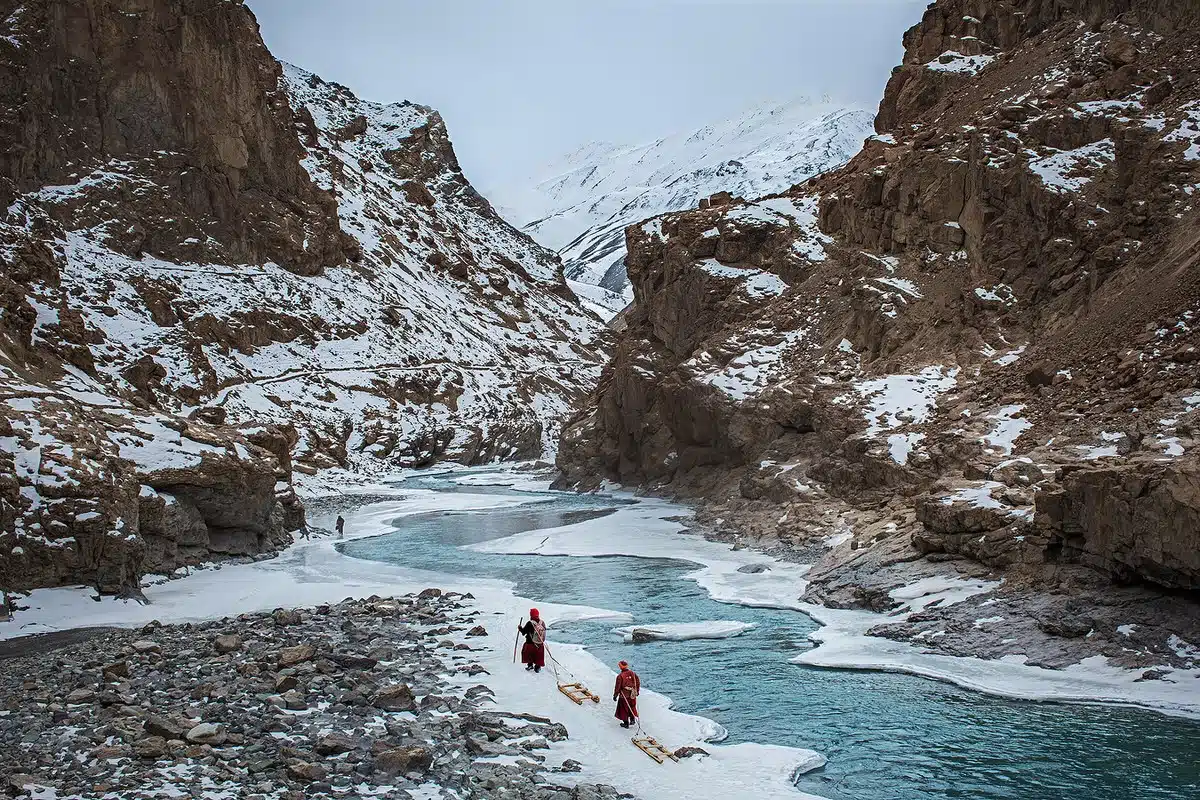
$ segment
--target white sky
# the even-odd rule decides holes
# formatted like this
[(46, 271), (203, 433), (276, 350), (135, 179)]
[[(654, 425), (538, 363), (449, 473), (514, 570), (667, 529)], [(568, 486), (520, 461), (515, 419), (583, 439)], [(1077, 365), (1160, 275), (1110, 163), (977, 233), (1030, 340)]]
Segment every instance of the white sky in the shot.
[(351, 88), (359, 97), (379, 101), (410, 100), (437, 108), (445, 119), (465, 172), (481, 191), (531, 176), (544, 164), (590, 140), (637, 143), (726, 118), (758, 104), (829, 94), (840, 102), (875, 108), (892, 67), (901, 61), (903, 31), (919, 20), (927, 0), (473, 0), (246, 0), (260, 21), (263, 37), (276, 56)]

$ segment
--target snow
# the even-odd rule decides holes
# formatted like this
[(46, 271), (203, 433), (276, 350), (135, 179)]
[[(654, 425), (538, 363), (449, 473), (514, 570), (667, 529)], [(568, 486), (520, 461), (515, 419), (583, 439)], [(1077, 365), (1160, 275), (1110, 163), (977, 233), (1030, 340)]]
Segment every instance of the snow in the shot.
[(907, 464), (911, 452), (926, 436), (922, 433), (900, 433), (890, 435), (888, 439), (890, 456), (897, 463), (903, 465)]
[(1112, 139), (1106, 139), (1069, 151), (1056, 151), (1051, 155), (1034, 159), (1029, 162), (1029, 169), (1039, 177), (1047, 188), (1058, 193), (1073, 193), (1081, 191), (1094, 177), (1094, 173), (1107, 166), (1115, 160), (1115, 146)]
[(994, 481), (985, 481), (976, 486), (962, 487), (952, 494), (941, 499), (942, 505), (950, 505), (962, 503), (978, 508), (990, 508), (999, 509), (1005, 507), (991, 495), (994, 490), (1003, 490), (1005, 485)]
[(999, 302), (1006, 306), (1010, 306), (1015, 305), (1016, 300), (1011, 287), (1002, 283), (990, 288), (981, 287), (974, 289), (975, 296), (982, 300), (987, 301)]
[(775, 297), (786, 291), (788, 285), (774, 273), (745, 269), (723, 265), (714, 259), (710, 258), (698, 262), (698, 268), (712, 276), (724, 279), (733, 279), (742, 281), (742, 289), (752, 298), (760, 298)]
[(910, 280), (892, 277), (881, 277), (874, 280), (878, 282), (898, 289), (915, 299), (919, 299), (923, 296), (917, 287), (915, 283)]
[(941, 72), (974, 75), (980, 72), (995, 60), (995, 56), (985, 55), (965, 55), (955, 51), (947, 51), (933, 61), (925, 64), (926, 69), (937, 72)]
[(1163, 141), (1170, 143), (1182, 142), (1188, 144), (1183, 153), (1183, 158), (1192, 161), (1200, 161), (1200, 101), (1192, 101), (1181, 108), (1183, 117), (1178, 127), (1163, 136)]
[(897, 374), (858, 382), (853, 389), (866, 404), (864, 415), (868, 423), (867, 435), (873, 435), (908, 424), (922, 423), (928, 420), (936, 404), (938, 395), (952, 389), (956, 383), (957, 370), (939, 366), (930, 366), (915, 374)]
[(699, 381), (715, 387), (731, 398), (740, 402), (756, 396), (772, 382), (773, 375), (789, 350), (801, 341), (807, 333), (807, 329), (786, 332), (782, 337), (773, 331), (753, 331), (748, 334), (747, 339), (757, 340), (759, 336), (767, 338), (769, 343), (754, 341), (744, 341), (745, 351), (729, 360), (725, 366), (712, 369), (712, 357), (706, 353), (699, 354), (684, 364), (686, 368), (700, 373)]
[(682, 641), (700, 639), (722, 639), (734, 637), (754, 628), (756, 624), (737, 621), (700, 621), (685, 623), (670, 623), (628, 626), (613, 629), (613, 633), (621, 636), (626, 643), (633, 643), (635, 633), (640, 636), (663, 641)]
[(1006, 455), (1011, 455), (1016, 441), (1024, 432), (1032, 427), (1032, 423), (1020, 416), (1024, 410), (1024, 405), (1010, 405), (1001, 408), (993, 414), (987, 415), (987, 419), (992, 420), (996, 423), (990, 432), (984, 436), (983, 441), (989, 446), (998, 450)]

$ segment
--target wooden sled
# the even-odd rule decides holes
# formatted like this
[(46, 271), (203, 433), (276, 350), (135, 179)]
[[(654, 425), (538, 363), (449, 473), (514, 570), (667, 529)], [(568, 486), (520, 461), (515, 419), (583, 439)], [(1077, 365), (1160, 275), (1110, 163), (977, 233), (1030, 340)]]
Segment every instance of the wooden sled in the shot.
[(561, 684), (561, 682), (558, 686), (558, 690), (578, 705), (582, 705), (585, 700), (590, 700), (595, 703), (599, 703), (601, 699), (580, 683)]
[(654, 738), (650, 736), (636, 737), (631, 739), (632, 743), (661, 765), (666, 757), (674, 761), (678, 762), (679, 760), (672, 751), (668, 749)]

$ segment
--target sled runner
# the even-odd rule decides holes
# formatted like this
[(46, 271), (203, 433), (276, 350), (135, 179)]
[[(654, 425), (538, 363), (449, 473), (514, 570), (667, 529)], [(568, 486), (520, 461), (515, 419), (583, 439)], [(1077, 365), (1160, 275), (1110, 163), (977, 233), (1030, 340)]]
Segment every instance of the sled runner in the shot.
[(599, 703), (601, 699), (580, 683), (570, 683), (568, 684), (558, 683), (558, 690), (578, 705), (582, 705), (585, 700), (590, 700), (595, 703)]
[(631, 739), (632, 743), (661, 765), (666, 757), (674, 761), (678, 762), (679, 760), (672, 751), (665, 747), (653, 737), (649, 736), (635, 737)]

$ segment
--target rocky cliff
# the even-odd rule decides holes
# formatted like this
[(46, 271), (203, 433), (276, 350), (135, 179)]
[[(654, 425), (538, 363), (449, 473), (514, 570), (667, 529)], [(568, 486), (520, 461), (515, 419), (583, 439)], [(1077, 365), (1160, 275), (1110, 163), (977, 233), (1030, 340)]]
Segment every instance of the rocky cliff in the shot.
[[(1200, 406), (1196, 317), (1200, 309), (1200, 88), (1199, 7), (1183, 0), (1072, 2), (938, 0), (905, 38), (906, 58), (893, 74), (876, 119), (876, 134), (847, 166), (770, 198), (744, 203), (723, 195), (693, 211), (659, 217), (625, 231), (635, 303), (590, 409), (566, 427), (560, 457), (564, 484), (588, 486), (599, 476), (701, 499), (713, 525), (816, 560), (808, 598), (833, 605), (891, 608), (890, 592), (918, 575), (951, 571), (1007, 577), (1003, 591), (1102, 589), (1121, 613), (1167, 624), (1140, 601), (1200, 589), (1196, 430)], [(1118, 652), (1127, 641), (1113, 614), (1094, 612), (1094, 646)], [(1196, 637), (1196, 614), (1173, 613), (1170, 631)], [(931, 611), (925, 625), (901, 633), (920, 637), (947, 621)], [(1045, 616), (1081, 616), (1059, 605)], [(1154, 646), (1172, 659), (1165, 634)], [(989, 655), (1004, 654), (996, 634)]]
[(383, 105), (359, 101), (346, 89), (277, 62), (263, 46), (254, 17), (243, 4), (226, 0), (53, 0), (43, 3), (0, 3), (0, 95), (0, 196), (7, 211), (0, 224), (0, 579), (9, 589), (87, 581), (104, 591), (136, 591), (138, 575), (224, 556), (251, 557), (278, 549), (305, 522), (291, 482), (293, 468), (310, 472), (329, 466), (382, 471), (444, 459), (478, 462), (501, 457), (539, 457), (557, 439), (556, 420), (591, 382), (599, 368), (598, 321), (582, 310), (564, 282), (560, 261), (503, 222), (462, 176), (441, 117), (412, 103)]

